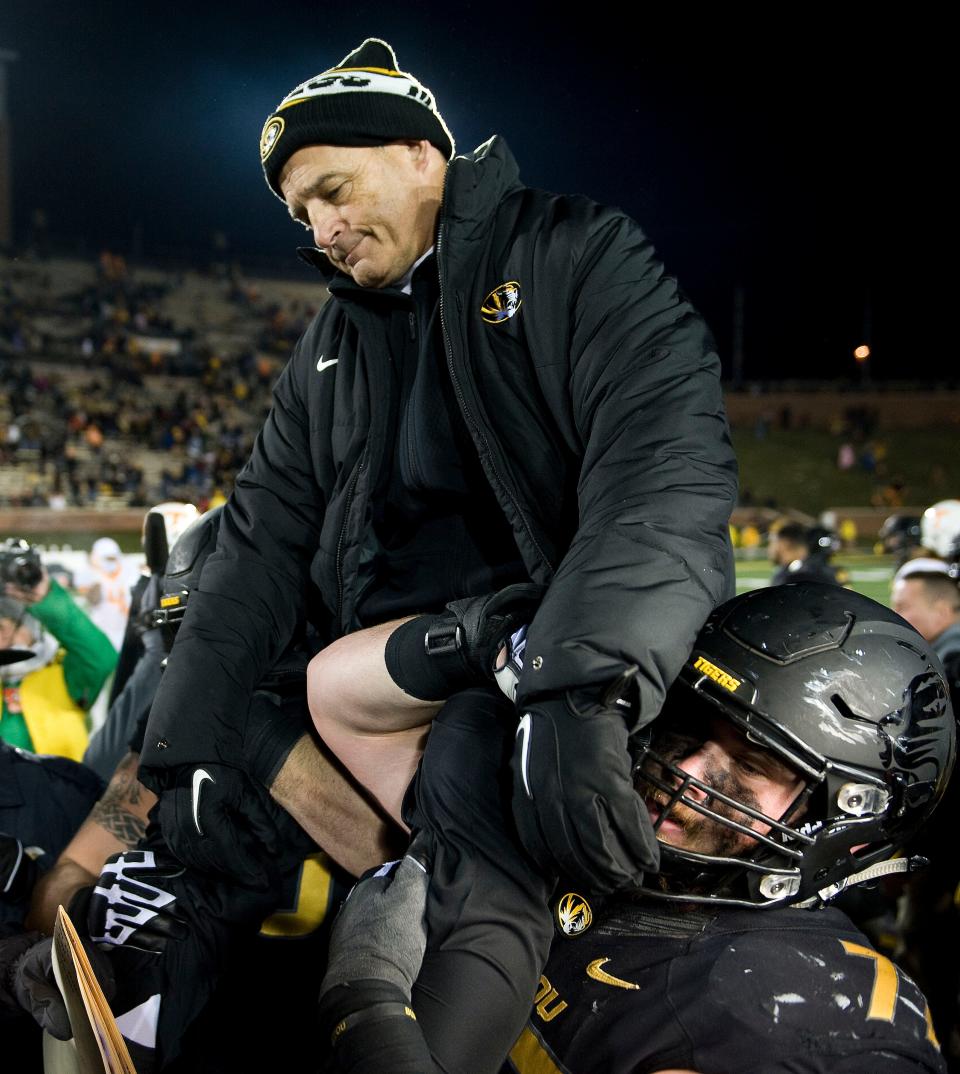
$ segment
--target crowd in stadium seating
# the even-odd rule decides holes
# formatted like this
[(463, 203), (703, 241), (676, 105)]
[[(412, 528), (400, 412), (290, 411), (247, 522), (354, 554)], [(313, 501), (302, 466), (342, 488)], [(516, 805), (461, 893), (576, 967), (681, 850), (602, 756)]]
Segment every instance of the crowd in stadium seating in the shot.
[(271, 385), (278, 369), (315, 311), (307, 303), (267, 301), (234, 271), (217, 283), (223, 298), (212, 315), (195, 317), (196, 305), (176, 320), (169, 310), (191, 302), (190, 289), (180, 273), (132, 273), (122, 258), (105, 251), (78, 280), (58, 277), (55, 262), (10, 262), (0, 292), (0, 472), (0, 506), (89, 506), (103, 501), (140, 507), (152, 500), (181, 499), (206, 505), (227, 494), (269, 406)]

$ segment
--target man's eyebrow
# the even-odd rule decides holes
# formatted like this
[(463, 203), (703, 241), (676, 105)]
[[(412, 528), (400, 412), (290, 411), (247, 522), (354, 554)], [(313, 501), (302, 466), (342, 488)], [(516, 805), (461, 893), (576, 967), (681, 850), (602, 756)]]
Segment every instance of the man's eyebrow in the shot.
[(755, 746), (747, 740), (749, 748), (746, 752), (750, 760), (766, 771), (771, 778), (786, 780), (794, 780), (802, 778), (798, 772), (787, 763), (765, 748), (760, 746)]
[(288, 201), (288, 211), (291, 217), (296, 219), (296, 213), (301, 207), (304, 201), (312, 197), (321, 195), (324, 187), (334, 180), (341, 180), (346, 178), (346, 173), (339, 171), (332, 171), (320, 175), (299, 192), (297, 197), (293, 199), (292, 203)]
[(755, 762), (761, 763), (766, 768), (778, 768), (786, 771), (793, 775), (797, 774), (791, 767), (768, 748), (745, 735), (741, 734), (739, 738), (737, 756)]

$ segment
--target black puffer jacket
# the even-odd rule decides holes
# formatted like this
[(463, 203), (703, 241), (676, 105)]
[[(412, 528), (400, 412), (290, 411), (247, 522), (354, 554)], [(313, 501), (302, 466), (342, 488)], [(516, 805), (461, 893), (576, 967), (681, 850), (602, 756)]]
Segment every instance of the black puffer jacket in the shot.
[[(733, 592), (728, 520), (735, 496), (736, 470), (723, 410), (717, 358), (708, 328), (664, 271), (637, 225), (617, 210), (523, 187), (505, 143), (495, 138), (449, 167), (437, 243), (442, 317), (450, 373), (463, 417), (532, 578), (550, 587), (531, 628), (520, 701), (568, 687), (607, 683), (633, 662), (641, 668), (641, 717), (652, 719), (710, 609)], [(254, 686), (307, 616), (331, 639), (356, 628), (354, 614), (366, 575), (371, 493), (392, 443), (396, 404), (389, 369), (389, 338), (409, 314), (394, 292), (364, 290), (340, 275), (329, 283), (332, 297), (300, 341), (276, 388), (274, 406), (223, 514), (218, 550), (206, 563), (198, 595), (192, 598), (152, 713), (143, 753), (143, 774), (184, 763), (220, 761), (240, 766), (238, 729)], [(498, 306), (513, 313), (496, 321), (494, 291), (508, 283)]]

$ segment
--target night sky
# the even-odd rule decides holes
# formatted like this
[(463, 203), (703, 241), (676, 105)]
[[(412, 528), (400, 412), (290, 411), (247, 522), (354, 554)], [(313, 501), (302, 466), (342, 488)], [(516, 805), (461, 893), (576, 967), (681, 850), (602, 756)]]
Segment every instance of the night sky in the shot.
[(281, 260), (300, 273), (291, 251), (304, 237), (262, 182), (257, 149), (262, 122), (292, 86), (334, 64), (368, 35), (391, 41), (401, 64), (432, 89), (462, 152), (497, 132), (507, 137), (527, 184), (590, 196), (622, 207), (639, 221), (718, 336), (726, 375), (731, 371), (734, 290), (743, 288), (747, 378), (857, 377), (851, 350), (869, 334), (874, 380), (958, 378), (947, 273), (936, 250), (952, 248), (955, 230), (946, 161), (955, 132), (947, 30), (917, 16), (899, 22), (865, 7), (837, 22), (840, 6), (744, 5), (705, 19), (698, 6), (684, 5), (673, 18), (654, 17), (640, 4), (625, 24), (604, 4), (585, 5), (576, 21), (551, 4), (254, 2), (245, 4), (92, 1), (84, 4), (7, 0), (0, 4), (0, 46), (20, 53), (9, 79), (16, 227), (24, 235), (32, 208), (45, 208), (53, 235), (84, 240), (92, 253), (107, 243), (129, 244), (138, 224), (146, 253), (207, 252), (213, 231), (224, 231), (237, 257)]

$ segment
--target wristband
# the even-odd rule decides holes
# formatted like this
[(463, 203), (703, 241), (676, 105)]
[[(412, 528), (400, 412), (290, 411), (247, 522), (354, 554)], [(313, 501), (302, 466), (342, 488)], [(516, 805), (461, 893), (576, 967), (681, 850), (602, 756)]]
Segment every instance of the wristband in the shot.
[(331, 1044), (335, 1046), (345, 1033), (365, 1023), (396, 1017), (406, 1017), (416, 1021), (416, 1016), (412, 1008), (405, 1004), (397, 1002), (379, 1002), (371, 1005), (359, 1011), (349, 1014), (338, 1022), (331, 1033)]

